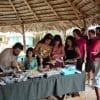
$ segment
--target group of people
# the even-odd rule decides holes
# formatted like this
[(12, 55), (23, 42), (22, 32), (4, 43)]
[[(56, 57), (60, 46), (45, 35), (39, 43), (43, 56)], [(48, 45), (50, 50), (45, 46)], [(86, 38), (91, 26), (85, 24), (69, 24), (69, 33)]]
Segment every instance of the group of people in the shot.
[(73, 36), (67, 36), (65, 43), (63, 43), (63, 42), (60, 35), (57, 35), (53, 36), (49, 33), (44, 36), (35, 46), (35, 48), (28, 48), (26, 51), (26, 56), (22, 63), (20, 63), (17, 61), (17, 57), (23, 48), (23, 46), (21, 43), (17, 43), (12, 47), (14, 48), (8, 48), (1, 52), (0, 57), (0, 64), (1, 70), (4, 69), (12, 68), (17, 70), (20, 71), (21, 71), (21, 64), (23, 64), (24, 68), (25, 69), (34, 70), (32, 69), (45, 71), (52, 68), (63, 67), (64, 63), (65, 62), (69, 62), (71, 61), (76, 64), (76, 68), (81, 71), (82, 71), (82, 64), (85, 63), (86, 65), (86, 70), (88, 74), (88, 78), (90, 81), (90, 73), (93, 72), (94, 74), (94, 79), (93, 84), (94, 84), (97, 97), (97, 100), (100, 100), (100, 27), (97, 27), (96, 29), (96, 33), (94, 30), (89, 30), (87, 35), (82, 31), (81, 31), (78, 29), (74, 29), (73, 32)]

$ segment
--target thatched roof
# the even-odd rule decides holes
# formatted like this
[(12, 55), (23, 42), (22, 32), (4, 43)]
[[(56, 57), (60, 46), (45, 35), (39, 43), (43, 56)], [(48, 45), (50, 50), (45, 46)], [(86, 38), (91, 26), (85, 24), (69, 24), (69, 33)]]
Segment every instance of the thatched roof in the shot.
[[(82, 27), (86, 26), (85, 25), (85, 23), (91, 23), (89, 22), (95, 23), (99, 23), (100, 19), (100, 10), (99, 12), (100, 6), (100, 0), (0, 0), (0, 24), (1, 29), (0, 30), (4, 30), (6, 29), (1, 27), (1, 26), (5, 26), (9, 28), (8, 29), (11, 27), (14, 29), (18, 29), (13, 25), (18, 25), (25, 24), (26, 31), (29, 30), (36, 30), (34, 31), (49, 29), (55, 29), (64, 30), (73, 26)], [(9, 27), (5, 25), (9, 25), (10, 27)]]

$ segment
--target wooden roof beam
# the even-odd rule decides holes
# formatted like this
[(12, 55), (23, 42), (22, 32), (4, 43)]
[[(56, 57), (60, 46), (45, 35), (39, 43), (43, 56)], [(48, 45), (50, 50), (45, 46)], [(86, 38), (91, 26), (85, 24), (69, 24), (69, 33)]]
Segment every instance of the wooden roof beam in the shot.
[[(71, 21), (71, 19), (55, 19), (53, 20), (44, 20), (38, 21), (40, 20), (36, 21), (31, 20), (25, 21), (23, 21), (24, 24), (33, 23), (51, 23), (56, 22), (60, 22), (64, 21), (62, 22)], [(5, 21), (1, 22), (0, 20), (0, 26), (4, 25), (2, 26), (11, 25), (19, 25), (19, 23), (15, 21), (16, 22), (9, 21)], [(72, 20), (75, 21), (77, 20), (75, 19)], [(73, 23), (76, 27), (77, 25), (76, 26), (74, 22)]]
[[(69, 0), (65, 0), (75, 11), (76, 12), (82, 15), (84, 14), (84, 12), (80, 11), (79, 8), (76, 7), (74, 3), (73, 3)], [(85, 14), (85, 15), (86, 15), (87, 14)]]
[(30, 11), (32, 12), (33, 16), (35, 16), (38, 21), (39, 19), (39, 18), (33, 10), (29, 4), (27, 0), (24, 0), (25, 3)]
[[(79, 29), (80, 27), (80, 26), (71, 20), (67, 20), (67, 21), (73, 25), (78, 27)], [(64, 23), (65, 21), (66, 20), (63, 21)]]
[(96, 2), (94, 0), (90, 0), (90, 2), (94, 4)]
[(74, 25), (78, 27), (79, 28), (81, 28), (79, 25), (72, 21), (68, 21), (72, 23), (72, 25)]
[(33, 22), (30, 26), (29, 24), (29, 27), (27, 27), (26, 31), (30, 31), (32, 29), (33, 25)]
[[(69, 19), (67, 23), (66, 21), (62, 23), (66, 23), (64, 24), (68, 25), (68, 22), (75, 26), (79, 28), (81, 28), (79, 25), (74, 22), (70, 20)], [(72, 27), (72, 26), (71, 25), (71, 27)]]
[(100, 4), (100, 0), (90, 0), (94, 5), (94, 3), (97, 4), (97, 3)]
[(9, 2), (11, 6), (16, 14), (17, 17), (19, 21), (19, 23), (22, 23), (22, 20), (18, 14), (18, 13), (12, 1), (13, 0), (9, 0)]
[(70, 0), (65, 0), (71, 7), (73, 10), (75, 14), (79, 21), (80, 20), (81, 20), (80, 16), (79, 15), (80, 13), (83, 17), (87, 16), (87, 15), (80, 11)]
[(63, 23), (66, 25), (66, 28), (71, 28), (72, 26), (66, 22)]
[(57, 18), (61, 18), (60, 17), (51, 5), (47, 0), (44, 0), (45, 3), (49, 6), (56, 16)]
[(10, 25), (12, 28), (16, 30), (16, 32), (22, 33), (21, 32), (16, 26), (12, 25)]
[[(71, 7), (73, 9), (74, 13), (79, 21), (80, 19), (81, 21), (80, 15), (79, 17), (80, 12), (78, 12), (78, 10), (73, 6), (75, 5), (71, 5), (73, 4), (68, 0), (65, 0)], [(79, 13), (79, 14), (78, 15), (78, 13)]]

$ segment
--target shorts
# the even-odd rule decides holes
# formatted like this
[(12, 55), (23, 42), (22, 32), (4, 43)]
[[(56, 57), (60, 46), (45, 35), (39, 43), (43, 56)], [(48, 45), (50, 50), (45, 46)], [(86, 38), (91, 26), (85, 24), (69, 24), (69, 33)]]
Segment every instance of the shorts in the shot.
[(98, 61), (93, 61), (93, 63), (95, 67), (95, 71), (93, 81), (93, 86), (96, 87), (100, 88), (100, 60), (96, 60)]
[(93, 62), (91, 60), (87, 60), (85, 67), (85, 71), (88, 72), (92, 71), (94, 73), (95, 70)]

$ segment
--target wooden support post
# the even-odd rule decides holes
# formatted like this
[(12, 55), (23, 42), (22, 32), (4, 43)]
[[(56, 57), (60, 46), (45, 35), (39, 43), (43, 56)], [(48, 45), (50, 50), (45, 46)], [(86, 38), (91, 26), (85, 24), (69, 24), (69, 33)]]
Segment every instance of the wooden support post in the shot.
[(87, 24), (85, 19), (83, 19), (84, 26), (83, 26), (86, 30), (87, 26), (86, 24)]
[(23, 38), (24, 50), (26, 50), (26, 44), (25, 35), (24, 24), (21, 24), (22, 32)]
[(64, 30), (63, 33), (63, 43), (65, 43), (66, 37), (66, 30)]

